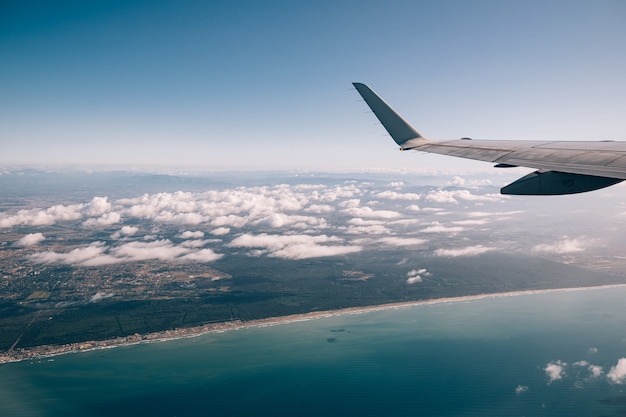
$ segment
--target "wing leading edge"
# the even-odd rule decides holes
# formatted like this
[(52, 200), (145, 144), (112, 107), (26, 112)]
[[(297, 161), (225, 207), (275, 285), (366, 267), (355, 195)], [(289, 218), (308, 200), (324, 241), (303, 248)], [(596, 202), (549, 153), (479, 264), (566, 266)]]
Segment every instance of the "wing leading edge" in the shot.
[(521, 166), (538, 170), (502, 188), (500, 193), (520, 195), (554, 195), (579, 193), (603, 188), (620, 182), (626, 179), (626, 142), (598, 141), (509, 141), (464, 139), (450, 140), (437, 140), (427, 139), (419, 133), (369, 87), (361, 83), (352, 83), (356, 89), (387, 131), (402, 150), (414, 150), (495, 163), (497, 167), (512, 167)]

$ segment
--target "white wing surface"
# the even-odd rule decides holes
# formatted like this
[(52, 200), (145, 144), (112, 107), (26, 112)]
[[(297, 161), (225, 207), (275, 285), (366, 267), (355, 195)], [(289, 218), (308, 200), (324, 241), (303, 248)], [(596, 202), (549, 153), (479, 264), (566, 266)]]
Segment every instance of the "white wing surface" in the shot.
[(501, 189), (502, 194), (533, 195), (555, 195), (579, 193), (603, 188), (620, 182), (626, 179), (626, 142), (608, 141), (514, 141), (459, 139), (453, 140), (434, 140), (425, 138), (419, 133), (371, 89), (365, 84), (353, 83), (354, 86), (388, 132), (402, 150), (415, 150), (495, 163), (497, 167), (513, 167), (518, 166), (536, 168), (536, 171)]

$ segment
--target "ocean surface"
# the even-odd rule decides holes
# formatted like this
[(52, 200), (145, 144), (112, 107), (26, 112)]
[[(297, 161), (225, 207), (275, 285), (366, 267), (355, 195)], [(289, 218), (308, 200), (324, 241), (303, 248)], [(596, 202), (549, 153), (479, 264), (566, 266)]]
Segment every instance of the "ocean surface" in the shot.
[(566, 291), (449, 302), (329, 317), (264, 327), (249, 328), (170, 341), (64, 355), (38, 360), (0, 365), (0, 416), (347, 416), (617, 416), (626, 414), (626, 386), (613, 368), (626, 353), (626, 287)]

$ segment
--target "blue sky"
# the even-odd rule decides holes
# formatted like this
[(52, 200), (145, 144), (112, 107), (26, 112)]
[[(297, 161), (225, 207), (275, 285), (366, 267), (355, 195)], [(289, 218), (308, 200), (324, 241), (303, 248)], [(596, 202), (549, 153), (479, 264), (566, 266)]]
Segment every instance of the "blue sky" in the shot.
[[(0, 165), (162, 166), (199, 167), (206, 170), (277, 169), (336, 170), (434, 167), (453, 168), (463, 164), (460, 160), (430, 155), (409, 155), (399, 152), (351, 87), (351, 81), (367, 82), (425, 135), (434, 138), (471, 137), (489, 139), (626, 140), (626, 1), (255, 1), (154, 1), (3, 1), (0, 12)], [(471, 163), (467, 167), (489, 168), (489, 164)]]

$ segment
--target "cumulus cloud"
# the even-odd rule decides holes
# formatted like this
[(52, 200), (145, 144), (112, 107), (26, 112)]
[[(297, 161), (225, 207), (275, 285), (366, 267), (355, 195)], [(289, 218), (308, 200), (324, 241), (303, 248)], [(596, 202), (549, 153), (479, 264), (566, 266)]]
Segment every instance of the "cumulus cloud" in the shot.
[(499, 212), (481, 212), (479, 211), (466, 213), (468, 217), (489, 217), (493, 220), (499, 217), (507, 217), (518, 214), (524, 213), (524, 211), (516, 210), (515, 211)]
[(384, 237), (378, 239), (378, 242), (384, 245), (391, 246), (411, 246), (420, 245), (428, 241), (427, 240), (418, 238), (414, 238), (392, 237)]
[(548, 363), (544, 369), (546, 374), (549, 379), (549, 384), (555, 381), (561, 380), (566, 374), (565, 372), (565, 368), (568, 364), (559, 360), (557, 361)]
[(618, 384), (623, 384), (626, 380), (626, 358), (620, 358), (615, 366), (611, 367), (607, 375), (608, 379), (613, 383)]
[(488, 220), (484, 219), (470, 219), (466, 220), (452, 221), (453, 225), (454, 224), (465, 226), (478, 225), (483, 225), (488, 223)]
[(61, 205), (56, 205), (46, 209), (38, 209), (20, 210), (13, 214), (5, 213), (0, 214), (0, 228), (6, 228), (21, 225), (39, 226), (42, 225), (52, 225), (59, 221), (68, 221), (81, 219), (83, 215), (82, 210), (84, 206), (82, 204), (65, 206)]
[(108, 197), (94, 197), (89, 203), (85, 204), (59, 205), (55, 205), (46, 209), (36, 209), (20, 210), (14, 213), (4, 213), (0, 214), (0, 228), (6, 228), (21, 225), (39, 226), (42, 225), (52, 225), (64, 221), (73, 221), (82, 219), (86, 217), (94, 219), (89, 219), (87, 225), (91, 226), (106, 225), (119, 222), (119, 214), (111, 214), (112, 204), (108, 201)]
[(14, 243), (15, 246), (22, 247), (27, 247), (35, 245), (46, 239), (44, 235), (41, 233), (31, 233), (26, 235)]
[(538, 244), (531, 249), (536, 252), (546, 252), (559, 254), (563, 254), (584, 251), (587, 243), (583, 239), (579, 238), (570, 239), (566, 235), (562, 239), (556, 242), (548, 244)]
[(402, 215), (398, 212), (387, 210), (374, 210), (369, 207), (350, 207), (352, 208), (347, 208), (341, 211), (355, 217), (373, 218), (388, 219), (399, 217)]
[(229, 233), (231, 229), (227, 227), (220, 227), (211, 231), (210, 233), (216, 236), (221, 236), (225, 235)]
[(111, 204), (108, 200), (108, 197), (94, 197), (91, 201), (85, 208), (85, 213), (87, 216), (91, 216), (95, 217), (100, 216), (106, 213), (111, 210)]
[(197, 239), (193, 240), (187, 240), (181, 243), (181, 247), (182, 246), (186, 248), (197, 248), (205, 246), (206, 244), (210, 242), (210, 240), (204, 239)]
[(482, 202), (480, 201), (496, 202), (501, 201), (506, 197), (500, 194), (491, 194), (477, 195), (473, 194), (468, 190), (435, 190), (429, 192), (424, 199), (429, 202), (458, 204), (460, 200)]
[(319, 214), (332, 212), (335, 210), (332, 206), (328, 205), (324, 205), (312, 204), (304, 209), (305, 212), (307, 212)]
[(414, 269), (412, 270), (407, 273), (407, 284), (413, 284), (418, 283), (423, 281), (423, 277), (432, 275), (425, 269), (423, 268), (418, 270)]
[(187, 230), (176, 237), (178, 237), (184, 239), (200, 239), (204, 236), (204, 232), (200, 231), (191, 231)]
[(515, 390), (515, 393), (519, 395), (520, 394), (528, 392), (529, 388), (528, 386), (520, 385), (518, 385)]
[(302, 235), (272, 235), (263, 233), (258, 235), (248, 234), (244, 234), (232, 240), (228, 246), (254, 249), (267, 251), (268, 256), (289, 259), (305, 259), (309, 258), (335, 256), (362, 251), (362, 246), (348, 245), (338, 245), (333, 243), (339, 243), (343, 240), (334, 236), (318, 235), (320, 236)]
[(106, 248), (104, 242), (92, 242), (89, 246), (85, 247), (76, 248), (66, 253), (59, 253), (51, 251), (42, 252), (30, 255), (29, 259), (37, 263), (51, 264), (56, 263), (77, 265), (86, 264), (95, 259), (100, 259), (99, 265), (114, 263), (115, 260), (105, 255)]
[(420, 211), (420, 207), (417, 205), (409, 205), (408, 207), (407, 205), (407, 210), (416, 212)]
[(381, 199), (402, 200), (421, 200), (421, 194), (411, 193), (400, 193), (395, 191), (385, 190), (387, 191), (380, 192), (375, 194), (376, 197)]
[(352, 234), (366, 234), (375, 235), (390, 234), (391, 230), (383, 225), (377, 224), (372, 225), (358, 226), (352, 225), (345, 229), (343, 229), (345, 233)]
[(588, 368), (589, 372), (590, 371), (592, 379), (593, 378), (599, 378), (603, 373), (603, 369), (601, 366), (593, 365), (589, 365)]
[(97, 266), (125, 262), (153, 260), (185, 262), (198, 261), (211, 262), (224, 256), (216, 253), (209, 249), (198, 250), (180, 245), (176, 245), (166, 239), (149, 242), (132, 242), (117, 246), (109, 247), (102, 242), (95, 242), (86, 247), (76, 248), (66, 253), (61, 253), (50, 251), (33, 254), (29, 256), (30, 260), (37, 263), (50, 264), (59, 263), (80, 266)]
[(91, 218), (82, 223), (83, 225), (89, 227), (94, 227), (107, 226), (115, 224), (121, 222), (121, 217), (120, 213), (114, 212), (108, 212), (97, 218)]
[(139, 230), (139, 228), (134, 226), (123, 226), (120, 230), (112, 234), (111, 237), (113, 239), (118, 239), (123, 236), (134, 236)]
[(452, 180), (449, 184), (452, 185), (468, 187), (478, 187), (482, 186), (491, 185), (492, 181), (488, 179), (472, 180), (467, 180), (464, 178), (458, 176), (454, 176)]
[(460, 226), (445, 226), (437, 222), (433, 222), (430, 226), (425, 228), (420, 231), (426, 233), (456, 233), (460, 232), (464, 230), (464, 228)]
[(481, 245), (474, 245), (461, 248), (453, 249), (438, 249), (433, 253), (437, 256), (446, 257), (475, 256), (497, 249), (494, 247), (488, 247)]

